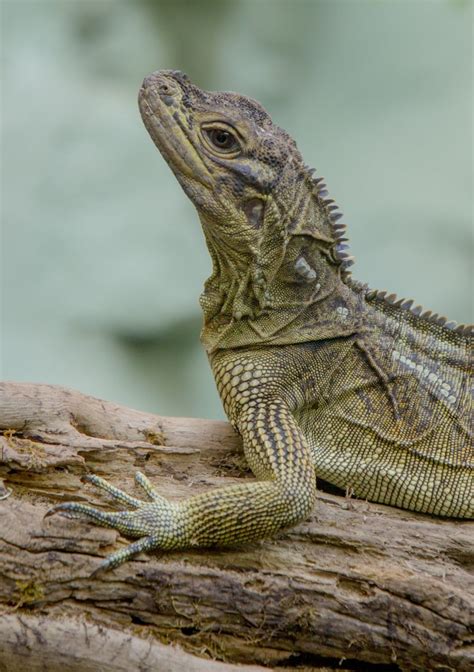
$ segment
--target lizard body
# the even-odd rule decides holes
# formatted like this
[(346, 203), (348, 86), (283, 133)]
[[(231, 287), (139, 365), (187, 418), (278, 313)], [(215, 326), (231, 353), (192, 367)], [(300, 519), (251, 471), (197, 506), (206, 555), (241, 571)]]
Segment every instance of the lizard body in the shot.
[(372, 290), (352, 278), (345, 228), (321, 178), (315, 179), (288, 134), (274, 124), (259, 103), (238, 94), (203, 92), (178, 71), (160, 71), (145, 78), (139, 97), (141, 115), (152, 138), (198, 211), (214, 268), (201, 297), (204, 320), (202, 338), (227, 415), (243, 439), (246, 458), (257, 480), (216, 490), (171, 503), (158, 495), (143, 474), (136, 477), (152, 501), (144, 504), (93, 475), (90, 480), (135, 510), (108, 514), (81, 504), (61, 504), (53, 510), (88, 517), (140, 539), (107, 559), (102, 567), (114, 567), (140, 550), (233, 544), (269, 535), (304, 518), (315, 504), (316, 475), (360, 497), (420, 512), (463, 518), (474, 518), (474, 500), (471, 393), (469, 379), (473, 328), (453, 323), (393, 296)]

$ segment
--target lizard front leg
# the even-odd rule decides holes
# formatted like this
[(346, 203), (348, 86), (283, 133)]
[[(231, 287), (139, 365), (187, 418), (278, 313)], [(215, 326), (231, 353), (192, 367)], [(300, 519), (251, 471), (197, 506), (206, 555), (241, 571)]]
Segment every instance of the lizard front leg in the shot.
[(79, 503), (64, 503), (54, 508), (50, 513), (61, 512), (74, 516), (85, 515), (99, 524), (116, 529), (126, 535), (140, 538), (136, 542), (106, 558), (98, 569), (107, 569), (117, 566), (141, 551), (155, 549), (182, 549), (198, 546), (228, 546), (269, 536), (281, 528), (294, 524), (308, 514), (314, 503), (316, 492), (316, 477), (309, 449), (287, 405), (277, 398), (260, 399), (257, 395), (241, 405), (237, 425), (243, 437), (246, 456), (252, 469), (258, 480), (216, 489), (176, 502), (170, 502), (155, 492), (147, 479), (140, 474), (136, 478), (152, 501), (144, 502), (130, 496), (97, 477), (91, 476), (91, 482), (105, 490), (120, 502), (130, 505), (134, 511), (104, 512)]

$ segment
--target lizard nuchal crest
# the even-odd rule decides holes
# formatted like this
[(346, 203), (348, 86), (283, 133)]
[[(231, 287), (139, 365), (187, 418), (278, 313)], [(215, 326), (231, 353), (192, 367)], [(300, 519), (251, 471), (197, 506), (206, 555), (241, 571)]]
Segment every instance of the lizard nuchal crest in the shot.
[(53, 510), (87, 517), (140, 539), (107, 559), (100, 567), (110, 569), (142, 550), (233, 544), (263, 538), (308, 516), (316, 499), (316, 475), (360, 497), (403, 508), (443, 516), (474, 518), (474, 502), (470, 368), (473, 328), (449, 322), (393, 295), (372, 290), (352, 278), (348, 269), (352, 262), (337, 206), (328, 197), (322, 178), (315, 179), (289, 135), (274, 124), (260, 104), (239, 94), (202, 91), (180, 72), (164, 70), (145, 78), (139, 97), (140, 110), (148, 132), (198, 212), (214, 268), (201, 296), (204, 321), (202, 336), (227, 415), (243, 439), (246, 458), (257, 479), (171, 502), (158, 495), (140, 472), (136, 479), (151, 499), (146, 504), (93, 475), (90, 480), (133, 509), (109, 514), (79, 503), (61, 504)]

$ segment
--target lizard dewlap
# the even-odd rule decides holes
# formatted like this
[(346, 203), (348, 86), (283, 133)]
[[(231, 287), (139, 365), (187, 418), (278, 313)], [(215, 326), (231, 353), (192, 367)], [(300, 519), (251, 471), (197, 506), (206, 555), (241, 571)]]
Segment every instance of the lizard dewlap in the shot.
[(396, 296), (372, 290), (352, 278), (349, 268), (353, 263), (337, 207), (327, 196), (326, 186), (304, 163), (293, 139), (273, 122), (260, 104), (240, 94), (202, 91), (178, 71), (156, 71), (145, 79), (139, 95), (140, 112), (149, 134), (197, 210), (212, 261), (212, 271), (200, 299), (204, 315), (202, 337), (226, 413), (243, 440), (245, 456), (257, 480), (217, 489), (174, 503), (160, 496), (142, 473), (136, 477), (150, 500), (143, 503), (95, 476), (90, 479), (132, 510), (108, 513), (78, 503), (62, 504), (53, 510), (84, 516), (138, 538), (136, 542), (109, 557), (102, 566), (112, 568), (142, 550), (235, 544), (268, 536), (306, 517), (316, 501), (316, 475), (360, 497), (398, 507), (441, 516), (474, 518), (474, 496), (470, 367), (473, 328), (453, 323)]

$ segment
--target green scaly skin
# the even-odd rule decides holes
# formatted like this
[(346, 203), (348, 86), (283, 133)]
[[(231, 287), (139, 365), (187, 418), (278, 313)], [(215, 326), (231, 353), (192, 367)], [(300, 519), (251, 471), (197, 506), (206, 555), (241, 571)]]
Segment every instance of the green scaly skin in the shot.
[(257, 480), (210, 491), (175, 503), (160, 497), (141, 473), (136, 478), (151, 500), (145, 504), (92, 475), (90, 481), (133, 510), (108, 513), (77, 503), (62, 504), (52, 510), (88, 517), (140, 540), (107, 558), (100, 568), (114, 567), (140, 551), (152, 549), (182, 549), (194, 546), (230, 545), (268, 536), (307, 517), (316, 500), (316, 475), (363, 498), (432, 515), (474, 518), (469, 360), (473, 328), (451, 323), (392, 295), (374, 291), (352, 279), (348, 268), (352, 262), (335, 202), (326, 199), (325, 186), (303, 162), (293, 140), (272, 122), (259, 103), (237, 94), (203, 92), (177, 71), (160, 71), (146, 77), (139, 95), (140, 112), (150, 135), (198, 212), (214, 267), (200, 300), (204, 314), (202, 337), (228, 417), (243, 439), (245, 455)]

